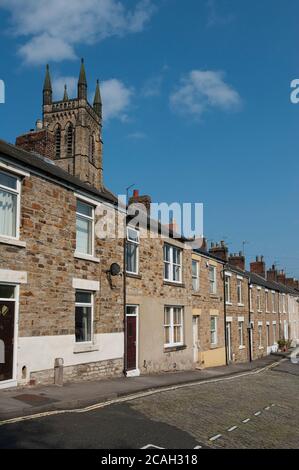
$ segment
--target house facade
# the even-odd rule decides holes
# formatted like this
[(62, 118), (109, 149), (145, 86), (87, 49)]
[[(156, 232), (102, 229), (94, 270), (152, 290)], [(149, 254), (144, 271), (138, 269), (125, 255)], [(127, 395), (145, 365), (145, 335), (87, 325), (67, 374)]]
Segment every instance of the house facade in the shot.
[(167, 228), (150, 219), (150, 198), (135, 191), (129, 208), (141, 202), (145, 208), (143, 223), (136, 225), (129, 210), (104, 186), (102, 156), (102, 108), (100, 90), (97, 82), (93, 105), (89, 104), (85, 69), (82, 61), (76, 98), (69, 99), (66, 88), (61, 101), (53, 102), (50, 73), (47, 67), (43, 93), (43, 118), (32, 131), (17, 138), (16, 146), (0, 141), (0, 388), (15, 386), (55, 383), (57, 367), (63, 368), (64, 381), (87, 380), (125, 375), (130, 376), (168, 371), (197, 369), (253, 360), (277, 350), (279, 339), (284, 338), (299, 344), (299, 286), (295, 279), (288, 278), (274, 267), (267, 271), (263, 258), (257, 258), (247, 272), (243, 253), (229, 255), (224, 242), (194, 249), (192, 243), (177, 233), (174, 226)]

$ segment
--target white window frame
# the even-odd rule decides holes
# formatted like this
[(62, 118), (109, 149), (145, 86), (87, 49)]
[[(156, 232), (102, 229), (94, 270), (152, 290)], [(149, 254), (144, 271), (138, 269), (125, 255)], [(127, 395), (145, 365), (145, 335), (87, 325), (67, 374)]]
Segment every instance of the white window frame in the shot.
[(263, 324), (259, 322), (258, 325), (258, 337), (259, 349), (263, 349)]
[(257, 287), (257, 297), (256, 295), (257, 301), (257, 310), (260, 314), (262, 311), (262, 306), (261, 291), (262, 293), (261, 287)]
[[(168, 244), (170, 243), (165, 243), (163, 247), (163, 267), (164, 271), (163, 274), (163, 278), (165, 282), (169, 282), (177, 284), (181, 284), (182, 282), (182, 264), (183, 250), (180, 248), (174, 245)], [(180, 255), (180, 263), (175, 263), (173, 262), (174, 256), (173, 257), (174, 249), (178, 251)], [(174, 280), (173, 271), (174, 266), (175, 267), (179, 267), (179, 280)], [(170, 260), (166, 260), (165, 257), (165, 246), (169, 247), (170, 251), (169, 250), (170, 256)], [(171, 278), (169, 279), (165, 277), (165, 267), (166, 263), (169, 267), (169, 271)]]
[(276, 325), (276, 321), (273, 321), (272, 324), (272, 328), (273, 340), (273, 344), (276, 344), (277, 342), (277, 334), (276, 327), (277, 329)]
[[(163, 327), (164, 341), (164, 348), (169, 348), (173, 347), (182, 346), (184, 345), (184, 308), (181, 306), (168, 306), (168, 305), (164, 307), (164, 317), (163, 321), (164, 325)], [(181, 330), (181, 336), (182, 340), (179, 342), (174, 342), (174, 327), (176, 326), (180, 326)], [(174, 309), (180, 309), (181, 313), (181, 323), (179, 324), (174, 324)], [(165, 324), (165, 313), (166, 309), (170, 311), (170, 322), (169, 324)], [(169, 327), (169, 343), (165, 343), (165, 326)]]
[(239, 349), (243, 349), (245, 348), (244, 339), (244, 317), (238, 317), (238, 333), (239, 345)]
[[(94, 257), (95, 255), (95, 207), (92, 203), (88, 202), (85, 199), (78, 197), (76, 199), (76, 245), (75, 256), (80, 257)], [(91, 234), (91, 253), (83, 253), (77, 250), (77, 219), (78, 215), (82, 218), (87, 220), (91, 220), (92, 221), (91, 228), (92, 233)], [(88, 206), (92, 209), (92, 216), (87, 216), (78, 212), (77, 207), (77, 203), (78, 201)]]
[[(200, 264), (198, 260), (196, 260), (192, 259), (192, 288), (193, 292), (199, 292), (200, 288), (200, 273), (199, 275), (200, 269)], [(193, 264), (197, 265), (196, 266), (196, 275), (193, 274)], [(196, 283), (195, 288), (194, 286), (194, 282)]]
[(284, 313), (286, 313), (286, 295), (284, 294), (282, 294), (282, 313), (286, 314)]
[(238, 306), (244, 306), (243, 297), (243, 286), (244, 278), (240, 276), (237, 276), (237, 298)]
[[(211, 295), (216, 295), (217, 293), (217, 267), (211, 264), (209, 266), (208, 276), (209, 274), (209, 291)], [(214, 274), (214, 277), (212, 281), (210, 275), (211, 273), (212, 270)], [(211, 286), (213, 286), (213, 289), (211, 289)]]
[(76, 307), (91, 307), (91, 340), (89, 341), (81, 341), (83, 342), (76, 341), (76, 333), (75, 336), (75, 344), (78, 345), (88, 345), (93, 344), (94, 340), (94, 291), (85, 290), (81, 289), (76, 289), (75, 294), (75, 296), (77, 292), (81, 292), (90, 294), (91, 296), (91, 303), (86, 303), (78, 302), (77, 303), (75, 299), (75, 309), (76, 311)]
[(231, 305), (231, 273), (227, 272), (225, 272), (225, 280), (226, 298), (226, 303), (227, 305)]
[[(140, 237), (140, 232), (137, 230), (131, 227), (127, 227), (127, 237), (126, 242), (127, 246), (130, 244), (136, 246), (136, 271), (129, 271), (127, 268), (127, 263), (125, 259), (126, 267), (126, 272), (127, 274), (131, 274), (138, 275), (139, 273), (139, 257)], [(136, 240), (129, 237), (129, 232), (132, 231), (137, 235), (137, 242)], [(127, 257), (127, 252), (126, 255)]]
[(276, 313), (276, 295), (275, 291), (271, 291), (272, 295), (272, 313)]
[(253, 287), (251, 284), (249, 287), (249, 306), (250, 312), (254, 313), (253, 300)]
[(16, 237), (3, 234), (0, 233), (0, 242), (2, 238), (3, 239), (12, 240), (10, 241), (19, 240), (20, 238), (20, 228), (21, 206), (21, 180), (19, 176), (18, 175), (8, 171), (3, 170), (0, 166), (0, 172), (12, 178), (16, 178), (16, 189), (13, 189), (1, 184), (0, 185), (0, 189), (1, 189), (16, 196), (17, 197), (16, 218)]
[[(210, 318), (210, 342), (211, 346), (217, 346), (218, 344), (218, 317), (213, 315)], [(212, 329), (212, 320), (216, 321), (215, 322), (215, 329)], [(215, 341), (212, 341), (212, 337), (214, 333), (215, 337)]]
[(266, 288), (265, 293), (265, 309), (266, 313), (269, 313), (269, 292)]

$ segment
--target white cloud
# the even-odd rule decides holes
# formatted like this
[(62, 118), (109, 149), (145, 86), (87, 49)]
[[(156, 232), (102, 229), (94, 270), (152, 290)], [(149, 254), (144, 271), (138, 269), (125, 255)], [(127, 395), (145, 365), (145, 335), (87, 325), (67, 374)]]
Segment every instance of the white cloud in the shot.
[(170, 97), (170, 103), (172, 108), (177, 112), (191, 115), (195, 118), (201, 118), (205, 112), (212, 108), (216, 108), (227, 111), (240, 109), (241, 99), (237, 91), (224, 81), (224, 73), (217, 71), (212, 71), (192, 70), (187, 76), (182, 79), (179, 87)]
[(61, 76), (59, 77), (54, 77), (52, 84), (54, 99), (57, 100), (61, 100), (63, 96), (64, 92), (64, 86), (66, 83), (69, 98), (70, 98), (74, 97), (77, 91), (77, 88), (78, 78), (71, 76)]
[(11, 31), (15, 36), (25, 38), (25, 43), (20, 47), (19, 52), (25, 62), (33, 64), (45, 63), (47, 61), (60, 61), (76, 57), (75, 48), (77, 44), (93, 44), (112, 36), (122, 36), (129, 33), (137, 33), (142, 31), (156, 9), (151, 0), (140, 0), (135, 2), (135, 8), (129, 9), (124, 1), (116, 0), (51, 0), (51, 3), (47, 0), (0, 0), (0, 8), (10, 11), (11, 17)]
[(128, 115), (127, 113), (130, 106), (133, 93), (133, 89), (126, 87), (126, 85), (119, 80), (115, 79), (110, 79), (101, 83), (101, 92), (103, 104), (103, 119), (107, 121), (111, 119), (119, 119), (123, 121), (128, 121)]

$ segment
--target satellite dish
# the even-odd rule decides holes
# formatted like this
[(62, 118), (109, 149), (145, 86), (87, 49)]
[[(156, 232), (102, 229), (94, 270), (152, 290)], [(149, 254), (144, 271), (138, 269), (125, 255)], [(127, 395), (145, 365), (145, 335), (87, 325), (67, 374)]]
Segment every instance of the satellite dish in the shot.
[(119, 264), (115, 263), (113, 263), (112, 265), (111, 263), (110, 269), (110, 273), (112, 276), (116, 276), (120, 274), (121, 270), (121, 268)]

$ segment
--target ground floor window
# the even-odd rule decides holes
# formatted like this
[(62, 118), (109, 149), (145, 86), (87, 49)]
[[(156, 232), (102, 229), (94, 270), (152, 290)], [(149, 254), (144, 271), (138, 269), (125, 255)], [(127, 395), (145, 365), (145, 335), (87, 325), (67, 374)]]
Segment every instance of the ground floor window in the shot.
[(238, 324), (239, 341), (239, 346), (242, 347), (244, 346), (244, 323), (243, 321), (239, 321)]
[(211, 345), (217, 345), (217, 317), (213, 316), (210, 320), (210, 337)]
[(268, 323), (266, 326), (266, 333), (267, 347), (271, 346), (270, 345), (270, 326)]
[(173, 346), (182, 345), (183, 343), (183, 307), (165, 307), (164, 314), (164, 343), (165, 347), (169, 347)]
[(92, 342), (92, 333), (93, 311), (93, 293), (88, 291), (81, 291), (77, 290), (76, 293), (75, 316), (75, 335), (77, 343), (88, 342)]
[(276, 323), (273, 323), (273, 344), (277, 343), (276, 342)]
[(258, 338), (259, 348), (262, 348), (263, 347), (262, 338), (262, 326), (260, 323), (258, 326)]

